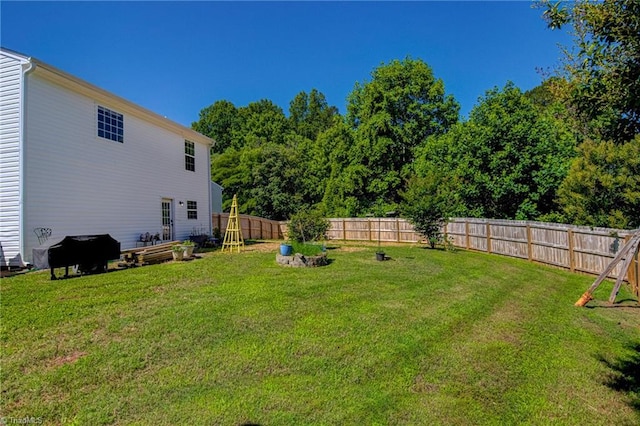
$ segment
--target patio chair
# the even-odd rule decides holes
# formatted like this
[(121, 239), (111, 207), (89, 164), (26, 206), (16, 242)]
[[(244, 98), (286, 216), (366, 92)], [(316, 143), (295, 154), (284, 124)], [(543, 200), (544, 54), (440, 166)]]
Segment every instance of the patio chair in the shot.
[(52, 232), (51, 228), (37, 227), (39, 228), (34, 228), (34, 232), (38, 238), (39, 244), (42, 244), (48, 240), (52, 233)]

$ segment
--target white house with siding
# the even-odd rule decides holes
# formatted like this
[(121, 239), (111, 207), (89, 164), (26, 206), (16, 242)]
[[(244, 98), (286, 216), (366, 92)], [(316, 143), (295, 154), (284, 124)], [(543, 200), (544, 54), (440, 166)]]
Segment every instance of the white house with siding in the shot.
[(211, 233), (210, 149), (213, 140), (34, 58), (1, 47), (0, 52), (0, 267), (20, 266), (31, 261), (32, 249), (40, 243), (34, 229), (51, 228), (52, 238), (70, 235), (108, 234), (120, 242), (122, 248), (135, 247), (142, 233), (160, 234), (163, 240), (185, 239), (194, 231)]

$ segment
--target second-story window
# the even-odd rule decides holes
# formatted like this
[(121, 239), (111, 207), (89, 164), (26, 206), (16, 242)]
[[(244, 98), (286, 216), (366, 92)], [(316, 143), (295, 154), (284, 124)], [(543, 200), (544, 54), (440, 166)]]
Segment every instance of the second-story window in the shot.
[(97, 110), (97, 114), (98, 136), (107, 139), (118, 142), (123, 143), (124, 129), (124, 122), (123, 115), (98, 105)]
[(185, 139), (185, 169), (189, 171), (195, 171), (195, 146), (194, 142), (186, 141)]

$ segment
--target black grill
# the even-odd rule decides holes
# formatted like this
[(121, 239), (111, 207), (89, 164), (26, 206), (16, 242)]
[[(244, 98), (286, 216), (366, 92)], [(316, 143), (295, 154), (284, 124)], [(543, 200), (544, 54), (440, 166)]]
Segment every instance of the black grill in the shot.
[(34, 265), (40, 269), (51, 268), (51, 279), (56, 279), (53, 268), (65, 267), (65, 277), (68, 277), (68, 267), (76, 265), (81, 273), (95, 273), (106, 272), (108, 260), (119, 259), (120, 255), (120, 243), (108, 234), (100, 235), (69, 236), (56, 240), (50, 240), (38, 247), (33, 249), (33, 255)]

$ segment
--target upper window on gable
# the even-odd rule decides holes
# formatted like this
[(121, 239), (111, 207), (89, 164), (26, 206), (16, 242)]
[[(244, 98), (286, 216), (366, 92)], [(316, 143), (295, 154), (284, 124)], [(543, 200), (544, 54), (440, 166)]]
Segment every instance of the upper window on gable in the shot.
[(101, 106), (98, 106), (97, 114), (98, 136), (107, 139), (122, 143), (123, 143), (124, 127), (124, 122), (123, 115)]
[(185, 169), (189, 171), (195, 171), (195, 146), (194, 142), (189, 141), (185, 140)]

